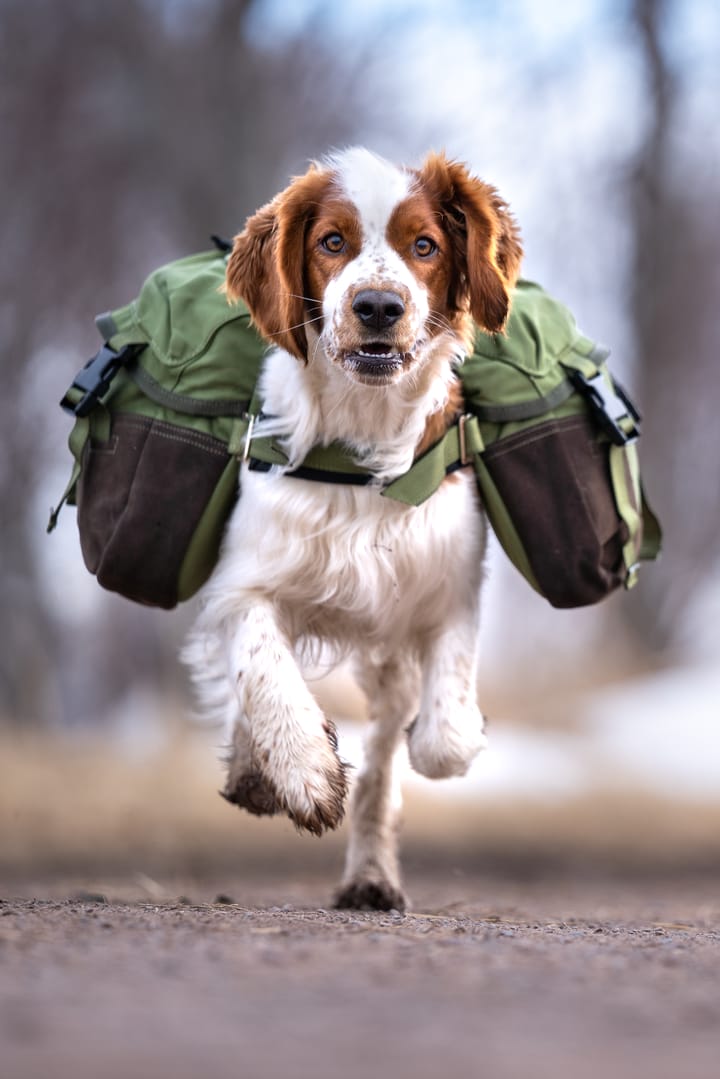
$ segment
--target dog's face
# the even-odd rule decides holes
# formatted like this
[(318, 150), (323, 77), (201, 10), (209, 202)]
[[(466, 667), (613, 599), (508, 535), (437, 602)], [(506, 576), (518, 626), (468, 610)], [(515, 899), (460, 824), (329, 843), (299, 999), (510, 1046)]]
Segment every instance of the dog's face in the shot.
[(227, 270), (227, 296), (244, 298), (262, 335), (303, 360), (308, 360), (308, 339), (318, 335), (323, 355), (356, 382), (381, 386), (401, 379), (424, 361), (430, 343), (439, 336), (450, 337), (461, 350), (470, 344), (473, 320), (488, 332), (502, 331), (509, 309), (509, 291), (517, 277), (522, 252), (515, 223), (495, 190), (441, 155), (431, 155), (420, 170), (399, 169), (359, 148), (336, 155), (323, 166), (314, 166), (253, 217), (235, 241)]

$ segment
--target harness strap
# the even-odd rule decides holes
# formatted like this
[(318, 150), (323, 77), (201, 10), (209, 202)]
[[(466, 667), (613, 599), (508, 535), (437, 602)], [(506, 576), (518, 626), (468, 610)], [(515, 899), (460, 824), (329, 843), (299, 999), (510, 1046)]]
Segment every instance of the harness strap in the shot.
[[(68, 438), (68, 445), (73, 457), (73, 466), (70, 478), (58, 504), (51, 509), (46, 531), (50, 533), (55, 529), (61, 510), (65, 504), (75, 505), (76, 499), (76, 489), (83, 465), (83, 453), (86, 443), (92, 438), (96, 438), (100, 441), (107, 441), (110, 436), (111, 425), (110, 414), (103, 404), (98, 402), (90, 412), (83, 416), (78, 416)], [(82, 398), (82, 390), (71, 387), (66, 397), (70, 404), (78, 404)]]
[[(469, 414), (463, 416), (447, 431), (443, 437), (416, 460), (407, 472), (379, 489), (382, 496), (411, 505), (419, 505), (435, 492), (446, 475), (472, 462), (474, 458), (484, 447), (479, 422), (476, 416)], [(298, 467), (284, 474), (290, 477), (314, 481), (365, 486), (377, 482), (374, 473), (356, 462), (347, 446), (339, 441), (325, 447), (315, 446)], [(249, 460), (250, 468), (254, 470), (267, 470), (274, 465), (288, 465), (287, 457), (274, 439), (269, 437), (252, 438), (250, 416), (238, 423), (230, 444), (230, 451)], [(248, 434), (251, 438), (250, 446), (246, 446)]]
[(407, 472), (383, 488), (381, 492), (383, 496), (411, 505), (420, 505), (434, 493), (448, 474), (473, 462), (475, 455), (480, 453), (484, 448), (479, 422), (475, 415), (465, 414), (445, 433), (444, 437), (416, 460)]

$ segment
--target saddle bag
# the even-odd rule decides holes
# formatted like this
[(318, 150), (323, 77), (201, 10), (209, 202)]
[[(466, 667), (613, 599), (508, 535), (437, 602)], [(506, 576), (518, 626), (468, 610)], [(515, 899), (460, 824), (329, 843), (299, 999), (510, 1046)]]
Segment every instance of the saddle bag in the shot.
[[(256, 386), (266, 346), (252, 327), (244, 304), (229, 305), (224, 294), (225, 246), (218, 242), (219, 249), (173, 262), (149, 275), (136, 301), (95, 319), (104, 345), (76, 377), (60, 404), (76, 419), (68, 441), (73, 458), (70, 481), (47, 526), (52, 531), (63, 503), (75, 504), (84, 563), (104, 587), (137, 602), (169, 609), (192, 596), (215, 567), (226, 522), (237, 496), (240, 462), (249, 455), (251, 466), (264, 469), (287, 462), (280, 446), (270, 438), (251, 438), (254, 419), (262, 409)], [(467, 412), (442, 440), (381, 491), (384, 496), (417, 506), (432, 494), (448, 472), (472, 463), (492, 526), (505, 552), (531, 585), (557, 607), (573, 607), (596, 602), (617, 588), (635, 584), (639, 560), (657, 555), (661, 531), (642, 494), (637, 453), (638, 413), (606, 368), (607, 352), (579, 333), (570, 312), (536, 285), (520, 282), (505, 335), (477, 333), (473, 352), (460, 367)], [(374, 481), (341, 443), (314, 449), (295, 475), (323, 482), (366, 483)]]
[(639, 412), (607, 367), (608, 351), (580, 333), (570, 312), (536, 284), (519, 282), (505, 336), (477, 333), (473, 355), (463, 364), (462, 377), (467, 406), (472, 418), (473, 461), (485, 508), (503, 549), (532, 586), (558, 608), (593, 604), (621, 586), (631, 588), (636, 582), (640, 561), (658, 556), (661, 539), (660, 527), (643, 494), (638, 457)]
[(135, 301), (95, 320), (105, 344), (75, 378), (60, 404), (76, 418), (68, 443), (74, 460), (70, 482), (47, 527), (51, 532), (63, 503), (75, 504), (83, 560), (102, 586), (141, 603), (169, 609), (196, 593), (215, 565), (226, 520), (237, 497), (240, 447), (266, 346), (250, 326), (250, 316), (244, 304), (230, 306), (222, 292), (226, 267), (222, 252), (211, 251), (172, 263), (152, 273)]

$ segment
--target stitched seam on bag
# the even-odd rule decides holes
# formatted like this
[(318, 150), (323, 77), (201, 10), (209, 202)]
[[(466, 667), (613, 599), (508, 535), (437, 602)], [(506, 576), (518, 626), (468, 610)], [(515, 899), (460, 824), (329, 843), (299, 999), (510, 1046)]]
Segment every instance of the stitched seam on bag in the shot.
[(212, 454), (223, 458), (227, 456), (226, 452), (216, 447), (203, 442), (199, 439), (194, 439), (191, 437), (186, 437), (171, 433), (154, 429), (150, 432), (151, 436), (156, 436), (173, 441), (186, 444), (195, 448), (200, 448)]
[(220, 457), (226, 457), (228, 453), (213, 436), (199, 432), (194, 432), (188, 429), (181, 435), (176, 433), (177, 429), (163, 421), (148, 417), (144, 420), (122, 413), (122, 426), (126, 428), (133, 428), (144, 433), (184, 443), (195, 448), (200, 448)]
[[(102, 552), (98, 562), (97, 574), (99, 581), (101, 572), (104, 574), (104, 566), (108, 550), (110, 550), (115, 541), (116, 536), (122, 527), (124, 520), (128, 513), (128, 501), (122, 509), (116, 516), (114, 525), (103, 546)], [(146, 449), (147, 441), (147, 436), (149, 429), (143, 425), (142, 428), (146, 436), (139, 453), (135, 461), (135, 466), (132, 470), (130, 481), (127, 485), (127, 492), (131, 492), (139, 469), (141, 461)]]
[(107, 440), (93, 445), (91, 440), (88, 444), (88, 453), (95, 455), (103, 455), (114, 456), (118, 447), (118, 436), (114, 434)]
[(586, 430), (586, 422), (581, 418), (571, 418), (569, 423), (567, 420), (553, 421), (538, 426), (532, 434), (524, 432), (517, 432), (505, 439), (501, 439), (485, 449), (485, 455), (494, 459), (541, 441), (550, 434), (557, 434), (565, 431)]

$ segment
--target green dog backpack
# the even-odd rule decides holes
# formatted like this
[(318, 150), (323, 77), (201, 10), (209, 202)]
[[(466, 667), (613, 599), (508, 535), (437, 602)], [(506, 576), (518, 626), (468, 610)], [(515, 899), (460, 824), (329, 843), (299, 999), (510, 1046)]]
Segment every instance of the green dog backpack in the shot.
[[(244, 304), (229, 305), (223, 293), (225, 254), (222, 248), (176, 261), (151, 273), (135, 301), (95, 320), (105, 344), (76, 377), (60, 404), (76, 418), (68, 443), (74, 460), (69, 484), (47, 527), (51, 532), (63, 503), (75, 504), (84, 563), (103, 587), (145, 604), (170, 608), (196, 593), (216, 564), (224, 528), (237, 496), (240, 462), (262, 471), (288, 462), (277, 440), (253, 436), (253, 423), (263, 407), (256, 388), (266, 346), (252, 327)], [(473, 352), (459, 368), (467, 411), (437, 443), (416, 460), (410, 470), (381, 489), (380, 495), (412, 505), (423, 503), (452, 470), (472, 463), (487, 514), (503, 549), (532, 586), (557, 607), (593, 604), (620, 586), (634, 585), (640, 560), (657, 556), (661, 533), (641, 491), (637, 449), (639, 414), (606, 369), (607, 352), (579, 333), (570, 312), (535, 284), (519, 283), (505, 335), (477, 333)], [(373, 480), (340, 443), (314, 449), (290, 475), (323, 482), (365, 484)]]

